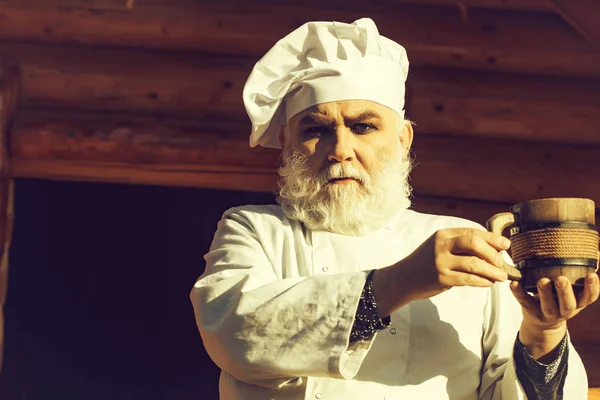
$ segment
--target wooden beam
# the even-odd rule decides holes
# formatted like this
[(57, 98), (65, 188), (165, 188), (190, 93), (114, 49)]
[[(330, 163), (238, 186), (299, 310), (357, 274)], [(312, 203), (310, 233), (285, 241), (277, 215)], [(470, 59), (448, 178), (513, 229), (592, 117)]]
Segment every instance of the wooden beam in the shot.
[(3, 308), (7, 295), (9, 250), (11, 241), (13, 222), (13, 212), (14, 189), (13, 182), (9, 175), (9, 158), (8, 149), (9, 133), (16, 108), (18, 94), (19, 74), (17, 63), (0, 58), (0, 371), (2, 367), (4, 340), (4, 319)]
[(600, 114), (597, 109), (600, 104), (600, 80), (563, 79), (505, 74), (478, 74), (455, 70), (414, 69), (408, 76), (407, 116), (417, 123), (416, 132), (474, 136), (479, 137), (513, 139), (545, 142), (600, 143)]
[(113, 111), (127, 111), (185, 115), (199, 117), (203, 115), (219, 114), (243, 116), (244, 110), (241, 101), (241, 91), (254, 62), (247, 58), (210, 56), (190, 53), (125, 49), (92, 48), (83, 46), (39, 45), (0, 42), (0, 54), (8, 55), (20, 61), (23, 72), (22, 106), (37, 108), (79, 109)]
[(560, 15), (577, 31), (591, 43), (600, 51), (600, 27), (598, 23), (600, 20), (600, 3), (595, 0), (550, 0), (553, 4)]
[(278, 151), (260, 148), (249, 151), (248, 139), (249, 127), (245, 124), (167, 119), (122, 115), (84, 114), (43, 112), (21, 112), (16, 120), (11, 138), (11, 151), (12, 155), (11, 172), (13, 176), (69, 180), (115, 182), (122, 183), (201, 187), (255, 191), (269, 191), (276, 187), (276, 177), (275, 172), (279, 155)]
[(413, 148), (418, 163), (412, 174), (412, 184), (417, 191), (425, 194), (470, 199), (476, 199), (514, 203), (525, 200), (546, 197), (588, 197), (600, 205), (600, 190), (595, 179), (600, 175), (600, 166), (597, 161), (600, 148), (593, 146), (522, 142), (512, 140), (490, 139), (459, 139), (441, 135), (424, 135), (416, 138)]
[[(22, 177), (118, 181), (227, 188), (234, 189), (269, 191), (274, 189), (275, 173), (279, 152), (271, 149), (248, 149), (248, 131), (235, 123), (224, 123), (218, 129), (202, 122), (197, 124), (149, 119), (129, 119), (123, 115), (96, 115), (60, 114), (52, 112), (22, 112), (15, 121), (11, 139), (12, 175)], [(509, 203), (541, 197), (588, 197), (600, 204), (600, 188), (596, 182), (600, 172), (600, 166), (597, 162), (600, 146), (539, 143), (494, 139), (456, 138), (445, 135), (417, 135), (413, 148), (417, 163), (410, 181), (418, 194)]]
[[(213, 120), (219, 115), (247, 122), (241, 96), (242, 88), (253, 65), (253, 60), (239, 57), (221, 57), (175, 52), (96, 48), (77, 46), (37, 45), (13, 43), (0, 43), (0, 54), (6, 54), (20, 60), (23, 72), (22, 106), (30, 108), (48, 108), (120, 112), (139, 112)], [(407, 115), (417, 123), (417, 134), (430, 133), (524, 139), (536, 141), (594, 143), (600, 143), (600, 115), (597, 110), (600, 99), (600, 79), (541, 77), (525, 75), (480, 73), (414, 67), (410, 72), (408, 82)]]
[(391, 5), (397, 3), (408, 3), (434, 5), (438, 6), (455, 7), (462, 1), (471, 9), (488, 9), (511, 10), (515, 10), (552, 13), (554, 10), (552, 6), (548, 4), (548, 0), (387, 0), (385, 1)]
[[(128, 0), (27, 0), (27, 7), (50, 9), (58, 7), (88, 9), (99, 11), (128, 11)], [(489, 9), (526, 11), (551, 13), (556, 11), (546, 0), (467, 0), (468, 6), (475, 9)], [(460, 0), (380, 0), (379, 3), (385, 8), (408, 4), (421, 4), (450, 7), (455, 7)], [(189, 9), (198, 6), (198, 2), (193, 0), (144, 0), (140, 5), (156, 8), (160, 7)], [(355, 3), (342, 0), (307, 0), (304, 4), (314, 7), (332, 8), (341, 6), (350, 7), (357, 7)], [(244, 4), (245, 0), (227, 0), (228, 4), (237, 6)], [(0, 0), (0, 5), (20, 4), (14, 0)], [(255, 3), (261, 3), (265, 5), (274, 5), (273, 0), (255, 0)], [(278, 0), (277, 5), (294, 3), (287, 0)]]
[(446, 7), (400, 4), (394, 7), (376, 2), (363, 2), (343, 7), (328, 6), (326, 1), (317, 7), (301, 6), (291, 2), (273, 4), (269, 2), (241, 2), (232, 8), (232, 2), (197, 2), (186, 7), (173, 5), (155, 6), (141, 1), (131, 10), (99, 9), (82, 0), (80, 6), (72, 6), (73, 0), (67, 1), (64, 7), (58, 0), (44, 7), (27, 6), (16, 0), (4, 0), (0, 5), (0, 39), (54, 43), (80, 43), (90, 45), (103, 45), (154, 48), (245, 55), (256, 58), (263, 55), (276, 41), (303, 23), (310, 20), (335, 20), (350, 21), (368, 15), (376, 21), (383, 34), (405, 45), (413, 65), (448, 66), (478, 70), (509, 71), (565, 75), (600, 76), (600, 56), (591, 45), (574, 32), (559, 15), (487, 10), (470, 10), (469, 15), (470, 26), (465, 26), (455, 9)]

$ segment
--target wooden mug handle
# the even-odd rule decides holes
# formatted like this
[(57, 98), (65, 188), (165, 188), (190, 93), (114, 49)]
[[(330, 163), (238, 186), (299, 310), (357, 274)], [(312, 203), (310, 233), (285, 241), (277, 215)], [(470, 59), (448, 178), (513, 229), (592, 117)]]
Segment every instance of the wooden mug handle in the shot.
[[(505, 212), (496, 214), (489, 218), (486, 223), (486, 227), (488, 231), (501, 235), (505, 228), (512, 224), (514, 224), (515, 220), (514, 214), (510, 212)], [(510, 265), (504, 260), (504, 264), (501, 268), (506, 271), (508, 275), (508, 279), (513, 280), (521, 280), (522, 276), (521, 272), (515, 267)]]

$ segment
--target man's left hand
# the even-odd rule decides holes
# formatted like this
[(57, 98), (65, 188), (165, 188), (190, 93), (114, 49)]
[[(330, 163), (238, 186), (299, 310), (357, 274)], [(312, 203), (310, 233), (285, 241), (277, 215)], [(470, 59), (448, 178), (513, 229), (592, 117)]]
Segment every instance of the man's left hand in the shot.
[(520, 333), (520, 339), (536, 359), (548, 353), (560, 342), (566, 331), (566, 321), (579, 313), (583, 309), (597, 300), (600, 292), (599, 276), (595, 273), (591, 273), (586, 277), (583, 290), (576, 296), (568, 278), (562, 276), (557, 278), (554, 282), (557, 294), (557, 299), (553, 294), (552, 288), (553, 282), (547, 278), (540, 279), (537, 284), (538, 294), (533, 296), (529, 295), (518, 282), (512, 282), (510, 286), (516, 298), (522, 307), (524, 317)]

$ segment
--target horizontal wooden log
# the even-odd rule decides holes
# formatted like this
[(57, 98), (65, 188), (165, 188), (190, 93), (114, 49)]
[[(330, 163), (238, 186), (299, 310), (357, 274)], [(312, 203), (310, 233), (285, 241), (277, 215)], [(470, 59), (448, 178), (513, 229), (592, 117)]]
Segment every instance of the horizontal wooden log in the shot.
[[(469, 9), (487, 8), (491, 9), (512, 10), (518, 10), (540, 12), (547, 12), (552, 13), (554, 10), (547, 0), (468, 0), (466, 3)], [(454, 0), (386, 0), (389, 4), (400, 3), (409, 3), (435, 5), (440, 6), (457, 7), (460, 1)]]
[(250, 129), (245, 124), (206, 122), (112, 115), (85, 115), (64, 113), (56, 115), (51, 112), (35, 112), (22, 115), (16, 120), (11, 137), (11, 150), (12, 158), (11, 171), (14, 176), (89, 181), (94, 181), (217, 188), (256, 191), (269, 191), (276, 186), (276, 171), (278, 152), (261, 148), (250, 152), (246, 134)]
[[(27, 107), (151, 113), (213, 119), (215, 115), (225, 115), (229, 118), (247, 120), (241, 98), (242, 88), (253, 65), (252, 59), (236, 57), (218, 57), (184, 53), (119, 49), (91, 48), (79, 46), (38, 45), (14, 43), (0, 43), (0, 53), (20, 60), (23, 73), (21, 106)], [(407, 100), (408, 116), (417, 123), (417, 132), (525, 139), (539, 141), (591, 143), (600, 143), (600, 115), (597, 111), (600, 100), (600, 80), (467, 72), (458, 70), (413, 68), (409, 75)]]
[[(225, 187), (268, 191), (274, 189), (274, 175), (279, 153), (271, 149), (248, 149), (248, 131), (233, 123), (214, 128), (208, 123), (177, 123), (170, 120), (161, 122), (153, 119), (129, 119), (125, 116), (113, 115), (82, 116), (47, 112), (22, 112), (16, 119), (11, 136), (12, 172), (15, 176), (48, 177), (71, 179), (81, 174), (80, 179), (135, 182), (139, 172), (144, 184), (156, 179), (156, 183), (189, 186), (204, 186), (203, 182), (189, 179), (195, 172), (216, 175), (208, 187), (219, 187), (219, 179), (227, 180), (227, 174), (231, 173), (234, 179), (221, 184)], [(521, 143), (516, 141), (466, 138), (459, 139), (440, 135), (421, 135), (416, 137), (413, 149), (418, 164), (413, 172), (411, 182), (417, 193), (429, 195), (510, 203), (541, 197), (588, 197), (600, 204), (600, 188), (597, 184), (600, 168), (597, 159), (600, 147), (596, 146), (537, 143)], [(248, 181), (236, 181), (241, 175), (262, 176), (251, 184), (264, 185), (252, 187)], [(110, 177), (111, 171), (120, 171), (117, 177)], [(98, 175), (87, 176), (91, 172)]]
[(600, 176), (600, 165), (596, 162), (600, 148), (593, 146), (535, 143), (528, 143), (508, 140), (474, 139), (460, 139), (436, 135), (416, 137), (413, 148), (418, 164), (412, 175), (412, 181), (415, 189), (422, 193), (451, 197), (507, 202), (516, 202), (529, 199), (548, 197), (588, 197), (600, 205), (600, 188), (597, 184), (597, 176)]
[(21, 105), (27, 107), (50, 107), (62, 109), (78, 109), (124, 111), (140, 111), (158, 113), (200, 116), (204, 113), (231, 114), (232, 110), (243, 113), (241, 98), (242, 87), (253, 65), (253, 61), (242, 58), (215, 57), (186, 53), (157, 52), (125, 49), (90, 48), (83, 46), (37, 45), (0, 42), (0, 55), (10, 56), (20, 61), (23, 72)]
[[(128, 7), (128, 1), (120, 0), (27, 0), (26, 7), (32, 7), (44, 9), (71, 8), (90, 9), (100, 11), (114, 10), (123, 11), (129, 11), (135, 8), (144, 7), (163, 7), (188, 9), (199, 6), (196, 0), (145, 0), (141, 2), (134, 2), (133, 8)], [(556, 12), (548, 0), (468, 0), (468, 7), (474, 9), (484, 9), (517, 10), (539, 12)], [(457, 7), (457, 0), (382, 0), (378, 1), (384, 7), (392, 7), (407, 4), (423, 4), (450, 7)], [(341, 0), (307, 0), (304, 4), (312, 6), (329, 7), (356, 7), (354, 3)], [(265, 5), (293, 4), (291, 0), (255, 0), (256, 3), (261, 3)], [(0, 0), (0, 5), (23, 4), (14, 0)], [(228, 0), (227, 4), (236, 5), (243, 4), (245, 0)]]
[(456, 10), (450, 7), (427, 6), (408, 4), (389, 5), (372, 2), (348, 3), (344, 7), (328, 6), (326, 1), (316, 7), (299, 6), (293, 3), (245, 2), (198, 2), (187, 7), (146, 5), (140, 1), (130, 11), (96, 9), (82, 0), (83, 6), (72, 6), (73, 0), (68, 0), (62, 8), (57, 1), (52, 3), (53, 7), (30, 7), (16, 0), (4, 0), (0, 5), (0, 39), (42, 42), (156, 48), (260, 56), (278, 40), (304, 22), (311, 20), (335, 20), (350, 21), (368, 15), (375, 20), (383, 34), (405, 45), (413, 65), (429, 65), (500, 71), (516, 71), (565, 75), (600, 76), (600, 53), (574, 30), (558, 15), (526, 13), (510, 11), (469, 10), (469, 25), (464, 24)]
[(21, 105), (27, 107), (116, 111), (139, 111), (156, 113), (200, 116), (210, 114), (242, 115), (244, 111), (241, 100), (242, 87), (253, 65), (252, 60), (242, 58), (214, 57), (188, 53), (176, 53), (161, 51), (146, 51), (126, 49), (89, 48), (84, 46), (37, 45), (0, 42), (0, 55), (10, 56), (20, 61), (23, 72)]
[(115, 183), (126, 184), (138, 184), (160, 186), (195, 187), (230, 190), (252, 191), (267, 192), (276, 187), (276, 176), (272, 173), (237, 168), (217, 168), (210, 166), (200, 166), (193, 168), (187, 165), (173, 165), (166, 167), (151, 165), (112, 164), (85, 162), (53, 161), (45, 161), (41, 162), (18, 160), (11, 165), (13, 176), (23, 178), (37, 178), (66, 181)]
[(59, 113), (43, 111), (39, 112), (21, 112), (16, 119), (11, 136), (11, 152), (13, 159), (87, 161), (101, 163), (122, 163), (168, 165), (176, 164), (228, 166), (242, 167), (247, 165), (253, 168), (275, 168), (277, 161), (277, 152), (259, 147), (250, 152), (247, 138), (250, 131), (249, 125), (233, 123), (228, 121), (198, 121), (113, 114)]
[(477, 74), (454, 70), (414, 69), (409, 76), (407, 104), (409, 117), (417, 123), (417, 132), (504, 138), (547, 142), (600, 143), (600, 114), (598, 110), (600, 103), (600, 80), (546, 78), (537, 76), (522, 76), (506, 74)]

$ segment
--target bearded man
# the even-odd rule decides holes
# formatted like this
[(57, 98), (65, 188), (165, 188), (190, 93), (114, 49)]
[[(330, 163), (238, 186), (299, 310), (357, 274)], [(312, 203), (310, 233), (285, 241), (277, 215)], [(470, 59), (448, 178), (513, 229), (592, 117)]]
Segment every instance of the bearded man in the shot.
[(372, 19), (362, 19), (350, 24), (335, 22), (309, 22), (280, 40), (255, 66), (244, 88), (243, 99), (253, 126), (249, 144), (282, 148), (278, 205), (244, 206), (227, 210), (220, 221), (209, 252), (205, 256), (206, 268), (190, 295), (203, 342), (213, 361), (221, 368), (220, 389), (221, 399), (524, 399), (587, 399), (587, 379), (581, 360), (569, 340), (565, 322), (599, 297), (598, 275), (591, 273), (579, 298), (563, 276), (556, 280), (557, 300), (552, 296), (552, 281), (541, 279), (537, 296), (526, 294), (500, 267), (510, 240), (486, 231), (476, 223), (458, 218), (420, 214), (410, 209), (409, 152), (413, 137), (412, 125), (404, 119), (404, 87), (409, 67), (404, 47), (380, 35)]

